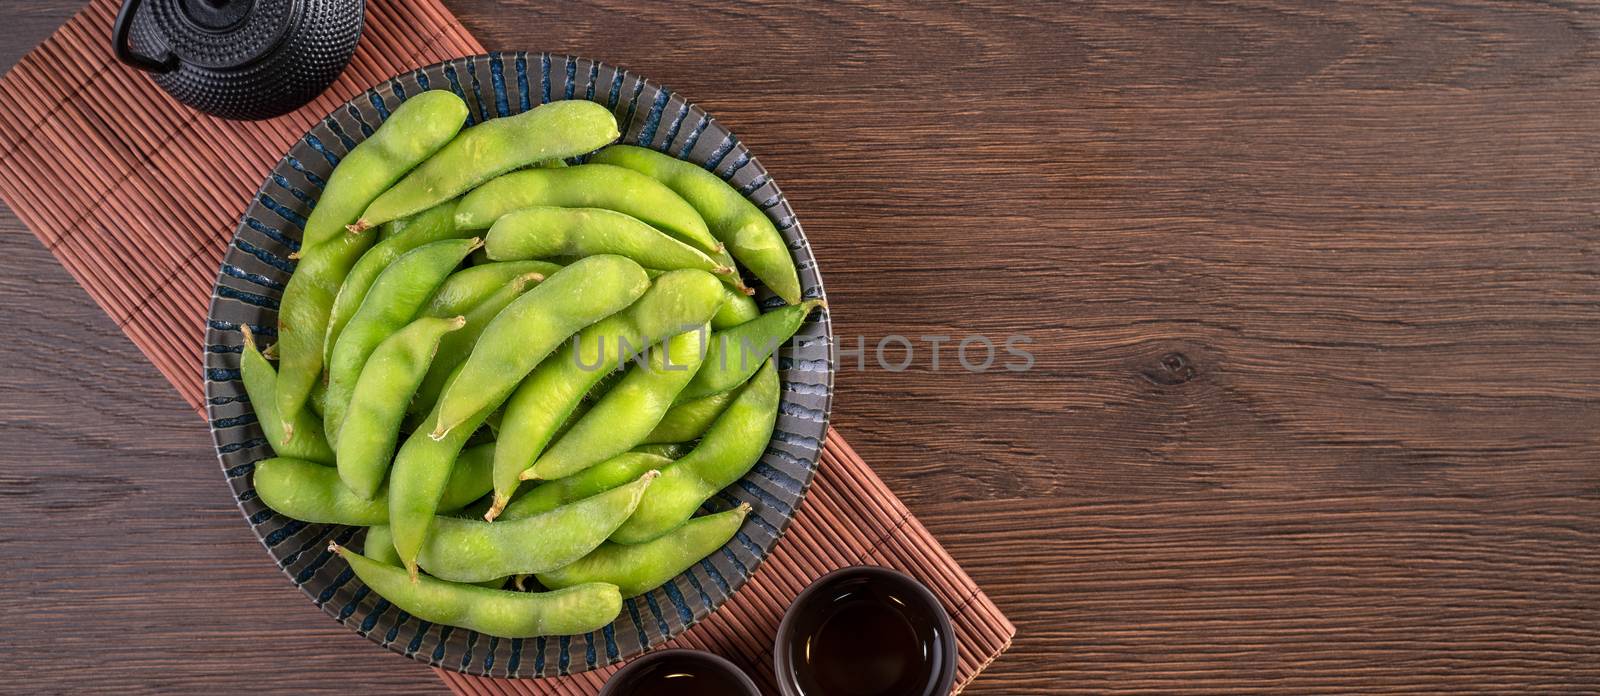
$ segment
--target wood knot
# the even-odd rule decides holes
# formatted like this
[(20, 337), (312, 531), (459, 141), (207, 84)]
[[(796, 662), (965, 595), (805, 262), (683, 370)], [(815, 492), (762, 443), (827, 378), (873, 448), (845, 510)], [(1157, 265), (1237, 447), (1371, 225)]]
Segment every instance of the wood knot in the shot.
[(1191, 381), (1200, 373), (1188, 357), (1181, 352), (1171, 351), (1160, 357), (1156, 362), (1141, 369), (1142, 377), (1155, 384), (1167, 386), (1179, 385)]

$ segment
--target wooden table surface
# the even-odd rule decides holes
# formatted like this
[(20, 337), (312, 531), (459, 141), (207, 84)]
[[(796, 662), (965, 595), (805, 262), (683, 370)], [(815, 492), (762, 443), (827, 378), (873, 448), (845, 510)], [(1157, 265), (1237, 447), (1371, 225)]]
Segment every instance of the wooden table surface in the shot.
[[(1428, 2), (1050, 2), (659, 3), (459, 0), (448, 3), (488, 47), (563, 50), (629, 66), (682, 92), (729, 124), (777, 176), (806, 226), (824, 273), (840, 338), (866, 337), (868, 369), (840, 372), (833, 422), (1018, 625), (1016, 646), (972, 686), (971, 694), (1150, 692), (1325, 693), (1600, 691), (1600, 8), (1576, 3)], [(0, 501), (0, 691), (57, 692), (114, 688), (217, 693), (227, 688), (438, 693), (443, 687), (423, 666), (377, 649), (313, 609), (274, 568), (238, 514), (219, 475), (205, 426), (10, 212), (0, 213)], [(947, 343), (936, 371), (924, 336), (1029, 336), (1032, 370), (965, 372)], [(8, 66), (77, 8), (73, 0), (5, 1), (0, 66)], [(904, 373), (876, 367), (871, 347), (890, 334), (910, 337), (918, 351)]]

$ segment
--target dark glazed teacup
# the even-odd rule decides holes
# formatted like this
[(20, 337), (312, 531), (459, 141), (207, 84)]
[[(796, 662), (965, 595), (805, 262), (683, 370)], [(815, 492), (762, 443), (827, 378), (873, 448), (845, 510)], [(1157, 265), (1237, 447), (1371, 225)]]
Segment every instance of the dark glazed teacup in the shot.
[(945, 696), (953, 685), (956, 669), (956, 645), (949, 615), (933, 593), (919, 581), (896, 571), (881, 567), (859, 566), (837, 570), (818, 579), (797, 596), (780, 624), (774, 649), (775, 678), (783, 696)]
[(647, 654), (629, 663), (610, 678), (600, 692), (600, 696), (761, 696), (759, 689), (747, 675), (731, 662), (714, 654), (697, 650), (671, 649)]

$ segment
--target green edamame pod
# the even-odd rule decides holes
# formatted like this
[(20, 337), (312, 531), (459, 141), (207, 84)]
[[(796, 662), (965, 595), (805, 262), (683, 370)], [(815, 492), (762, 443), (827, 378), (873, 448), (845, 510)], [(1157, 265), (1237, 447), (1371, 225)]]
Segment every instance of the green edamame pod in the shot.
[(321, 380), (316, 380), (307, 401), (307, 410), (314, 414), (317, 425), (316, 432), (319, 437), (323, 437), (321, 424), (326, 400), (326, 383)]
[(321, 245), (308, 249), (302, 246), (301, 257), (280, 301), (278, 319), (279, 380), (276, 398), (278, 411), (286, 436), (292, 440), (295, 434), (293, 424), (303, 410), (312, 391), (322, 380), (324, 347), (323, 342), (332, 305), (344, 278), (359, 257), (372, 244), (373, 234), (369, 232), (339, 235)]
[(507, 401), (500, 437), (502, 445), (497, 456), (495, 480), (495, 504), (485, 519), (496, 517), (519, 485), (519, 477), (543, 451), (560, 425), (567, 420), (584, 395), (625, 357), (623, 353), (636, 351), (660, 340), (706, 322), (721, 302), (721, 286), (712, 275), (690, 269), (662, 274), (645, 294), (628, 308), (587, 328), (524, 379)]
[(331, 353), (340, 333), (359, 307), (378, 275), (401, 255), (424, 244), (441, 240), (471, 236), (470, 233), (457, 233), (453, 224), (454, 202), (448, 201), (412, 217), (392, 223), (388, 227), (396, 229), (366, 251), (347, 274), (331, 308), (324, 344), (324, 362), (331, 365)]
[[(403, 565), (393, 544), (393, 537), (386, 525), (376, 525), (368, 528), (363, 543), (362, 554), (373, 561), (402, 569)], [(496, 579), (472, 584), (478, 587), (493, 589), (499, 589), (505, 585), (505, 578)]]
[(614, 140), (620, 135), (614, 116), (603, 106), (582, 99), (548, 103), (517, 115), (493, 119), (467, 129), (387, 191), (372, 201), (355, 225), (361, 229), (413, 214), (456, 196), (500, 174), (545, 160), (569, 157), (590, 152)]
[(612, 541), (624, 544), (639, 544), (655, 539), (683, 524), (712, 495), (744, 476), (760, 458), (769, 443), (776, 420), (780, 395), (780, 381), (773, 361), (769, 359), (716, 421), (693, 450), (667, 467), (631, 517), (611, 535)]
[(747, 380), (765, 360), (794, 335), (811, 311), (822, 304), (820, 300), (810, 300), (797, 305), (789, 305), (767, 313), (752, 321), (711, 335), (704, 364), (689, 385), (679, 393), (678, 402), (683, 403), (732, 389)]
[(412, 578), (399, 568), (369, 559), (330, 542), (329, 550), (344, 558), (355, 574), (371, 589), (400, 609), (424, 621), (455, 626), (502, 638), (523, 638), (553, 635), (576, 635), (598, 630), (615, 620), (621, 610), (621, 598), (616, 586), (594, 583), (541, 593), (518, 592), (463, 585), (427, 577)]
[(604, 208), (635, 217), (708, 254), (721, 265), (732, 266), (731, 259), (712, 235), (695, 209), (669, 188), (649, 177), (629, 169), (607, 165), (587, 164), (558, 169), (531, 169), (510, 173), (487, 182), (462, 198), (456, 217), (457, 227), (464, 230), (487, 229), (502, 216), (515, 210), (535, 206), (551, 206), (575, 208)]
[(402, 567), (399, 557), (394, 548), (392, 536), (387, 525), (376, 525), (368, 528), (362, 545), (362, 554), (371, 560), (387, 565), (397, 567)]
[(687, 442), (699, 438), (710, 426), (732, 400), (736, 392), (731, 390), (695, 399), (672, 406), (645, 439), (643, 444), (659, 444)]
[(634, 481), (648, 471), (661, 469), (672, 463), (672, 459), (654, 454), (627, 452), (565, 478), (542, 483), (512, 500), (496, 520), (502, 522), (526, 518), (553, 510), (563, 505), (590, 497)]
[(642, 595), (660, 586), (723, 546), (733, 538), (751, 509), (747, 502), (733, 509), (692, 519), (666, 535), (642, 544), (630, 545), (607, 542), (574, 563), (555, 570), (536, 574), (540, 583), (553, 590), (595, 582), (603, 582), (616, 585), (624, 598)]
[[(368, 526), (384, 524), (390, 520), (390, 508), (383, 494), (367, 501), (345, 487), (335, 468), (311, 462), (286, 458), (273, 458), (256, 462), (254, 480), (256, 492), (264, 504), (287, 517), (305, 522)], [(461, 453), (461, 459), (449, 474), (439, 501), (439, 510), (448, 512), (465, 507), (488, 491), (493, 445), (488, 445), (484, 451), (474, 453), (478, 448)]]
[(652, 349), (647, 363), (630, 368), (620, 382), (607, 393), (573, 426), (550, 446), (521, 477), (527, 479), (555, 480), (568, 476), (623, 453), (643, 441), (671, 406), (676, 395), (689, 382), (701, 365), (703, 344), (710, 331), (704, 324), (700, 329), (676, 335)]
[[(728, 284), (725, 278), (724, 301), (710, 321), (713, 330), (721, 330), (742, 324), (759, 317), (761, 313), (760, 309), (753, 298), (745, 293), (742, 289)], [(646, 273), (653, 280), (667, 271), (646, 267)], [(733, 278), (738, 278), (736, 272)]]
[(644, 174), (666, 185), (696, 209), (713, 235), (726, 246), (733, 256), (789, 305), (801, 302), (801, 290), (796, 268), (786, 243), (774, 225), (764, 212), (720, 177), (699, 166), (647, 148), (628, 145), (613, 145), (592, 156), (590, 162), (621, 166)]
[(438, 517), (418, 556), (420, 566), (435, 577), (458, 582), (478, 582), (511, 575), (541, 572), (561, 567), (582, 557), (600, 545), (633, 511), (659, 472), (649, 471), (634, 482), (541, 514), (514, 521), (492, 523), (479, 520)]
[(720, 265), (701, 251), (672, 237), (629, 215), (601, 208), (576, 208), (535, 206), (511, 212), (496, 220), (485, 236), (485, 252), (490, 260), (500, 261), (608, 254), (616, 254), (632, 259), (644, 267), (667, 270), (692, 269), (727, 275), (733, 275), (734, 268)]
[(354, 388), (338, 444), (337, 469), (345, 485), (362, 497), (371, 500), (377, 495), (386, 478), (406, 408), (427, 370), (442, 337), (462, 328), (466, 320), (460, 316), (449, 319), (421, 317), (383, 341), (366, 362)]
[(356, 382), (365, 363), (380, 343), (416, 317), (429, 297), (469, 252), (480, 245), (480, 239), (446, 240), (424, 245), (403, 254), (380, 273), (360, 307), (340, 335), (329, 364), (328, 395), (325, 405), (324, 427), (334, 447), (338, 446), (339, 434)]
[(519, 277), (533, 275), (535, 283), (561, 269), (561, 265), (539, 261), (514, 261), (469, 267), (452, 273), (439, 287), (422, 312), (423, 316), (446, 317), (463, 315)]
[[(407, 438), (396, 455), (391, 469), (388, 494), (389, 508), (388, 521), (397, 551), (407, 571), (415, 577), (417, 555), (435, 520), (435, 515), (445, 510), (442, 499), (460, 452), (496, 407), (490, 406), (475, 414), (446, 436), (438, 440), (429, 437), (425, 427), (419, 427)], [(424, 423), (438, 417), (436, 406)], [(459, 367), (452, 380), (460, 374)]]
[(461, 364), (459, 376), (441, 393), (430, 436), (438, 439), (481, 410), (491, 410), (507, 398), (523, 378), (567, 337), (631, 304), (644, 293), (650, 284), (643, 270), (636, 263), (619, 256), (603, 255), (584, 258), (549, 276), (544, 282), (516, 299), (489, 322), (466, 360)]
[(725, 288), (725, 301), (711, 321), (712, 329), (720, 331), (751, 321), (760, 316), (761, 312), (753, 298), (743, 292), (729, 288)]
[(454, 332), (443, 338), (422, 382), (409, 406), (411, 412), (426, 412), (436, 404), (448, 378), (467, 357), (490, 321), (531, 286), (544, 278), (540, 273), (530, 273), (513, 279), (464, 313), (465, 327), (462, 331)]
[(345, 226), (354, 223), (363, 210), (410, 170), (449, 142), (461, 130), (469, 110), (461, 98), (449, 91), (433, 90), (419, 93), (398, 106), (372, 135), (349, 152), (335, 168), (307, 220), (304, 231), (302, 248), (318, 245), (345, 232)]
[(287, 436), (276, 406), (277, 375), (275, 369), (257, 349), (252, 331), (247, 324), (240, 324), (244, 342), (240, 361), (241, 379), (259, 423), (276, 455), (331, 464), (334, 460), (332, 451), (323, 434), (320, 420), (305, 409), (293, 419), (294, 429), (299, 435), (292, 439)]

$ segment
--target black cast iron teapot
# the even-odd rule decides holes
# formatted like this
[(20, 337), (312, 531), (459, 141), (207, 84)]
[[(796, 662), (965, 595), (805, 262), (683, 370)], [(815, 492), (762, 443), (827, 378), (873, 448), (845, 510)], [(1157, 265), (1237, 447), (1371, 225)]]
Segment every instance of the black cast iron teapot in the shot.
[(352, 55), (362, 30), (364, 0), (125, 0), (114, 23), (113, 47), (118, 60), (151, 74), (156, 83), (180, 102), (202, 111), (230, 119), (263, 119), (289, 112), (310, 101), (336, 79)]

